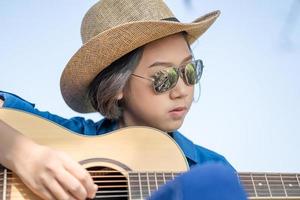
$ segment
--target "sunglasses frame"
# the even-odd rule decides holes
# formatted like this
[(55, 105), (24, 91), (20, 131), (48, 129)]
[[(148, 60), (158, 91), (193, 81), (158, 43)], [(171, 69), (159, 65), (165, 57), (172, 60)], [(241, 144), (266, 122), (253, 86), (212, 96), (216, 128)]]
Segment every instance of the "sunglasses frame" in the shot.
[[(177, 75), (177, 79), (172, 86), (169, 87), (169, 88), (162, 92), (158, 92), (155, 88), (155, 78), (151, 78), (142, 76), (135, 74), (130, 74), (136, 77), (148, 80), (152, 82), (153, 89), (156, 94), (161, 94), (166, 92), (170, 90), (176, 86), (180, 77), (182, 78), (186, 85), (190, 86), (193, 85), (197, 84), (200, 80), (203, 72), (203, 67), (204, 69), (203, 61), (200, 59), (196, 59), (198, 60), (193, 60), (190, 62), (177, 66), (172, 66), (171, 70), (172, 69), (176, 69), (175, 70), (178, 76)], [(192, 63), (193, 63), (195, 67), (195, 71), (197, 72), (196, 77), (195, 83), (193, 84), (188, 83), (187, 80), (188, 80), (187, 75), (186, 75), (184, 70), (185, 70), (187, 65), (191, 64)], [(163, 71), (167, 71), (165, 70), (161, 70), (155, 73), (155, 74)], [(170, 68), (166, 69), (169, 70), (170, 70)]]

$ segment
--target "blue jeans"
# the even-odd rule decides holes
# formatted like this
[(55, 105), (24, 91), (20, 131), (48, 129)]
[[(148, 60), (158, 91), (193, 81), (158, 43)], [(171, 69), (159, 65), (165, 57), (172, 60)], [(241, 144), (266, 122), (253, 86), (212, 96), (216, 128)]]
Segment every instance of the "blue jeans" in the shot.
[(189, 171), (184, 173), (172, 180), (168, 182), (157, 190), (148, 200), (214, 200), (246, 200), (247, 198), (245, 191), (240, 183), (236, 173), (231, 167), (226, 166), (222, 164), (214, 164), (210, 163), (210, 164), (199, 165), (192, 167)]

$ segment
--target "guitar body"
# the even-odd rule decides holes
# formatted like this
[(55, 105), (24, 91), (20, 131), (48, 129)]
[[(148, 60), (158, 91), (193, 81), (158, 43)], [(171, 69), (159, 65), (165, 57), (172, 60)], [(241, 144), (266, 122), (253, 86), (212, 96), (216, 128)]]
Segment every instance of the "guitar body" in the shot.
[[(174, 174), (185, 171), (189, 169), (186, 159), (182, 151), (172, 138), (167, 134), (152, 128), (140, 127), (124, 128), (107, 134), (96, 136), (87, 136), (78, 134), (70, 131), (54, 123), (37, 116), (20, 111), (9, 109), (0, 109), (0, 119), (26, 136), (30, 138), (39, 144), (48, 146), (54, 149), (63, 151), (80, 163), (94, 175), (94, 180), (101, 182), (99, 177), (107, 175), (117, 175), (125, 184), (121, 186), (127, 191), (124, 194), (125, 199), (130, 199), (137, 196), (141, 199), (145, 198), (160, 185), (170, 179), (174, 178)], [(1, 195), (7, 199), (27, 199), (34, 200), (39, 198), (32, 193), (20, 180), (17, 175), (4, 168), (1, 174), (3, 182), (2, 187), (3, 187)], [(147, 185), (143, 190), (143, 186), (141, 186), (141, 182)], [(140, 183), (135, 186), (136, 178)], [(130, 177), (130, 172), (137, 172)], [(101, 184), (97, 183), (100, 188), (101, 191)], [(155, 177), (151, 180), (150, 175)], [(5, 171), (10, 172), (5, 175)], [(130, 179), (135, 180), (130, 183)]]
[[(96, 136), (87, 136), (78, 134), (70, 131), (61, 126), (40, 117), (17, 110), (0, 108), (0, 119), (27, 137), (42, 145), (45, 145), (57, 150), (63, 151), (89, 171), (95, 183), (99, 188), (95, 199), (145, 199), (158, 189), (159, 186), (165, 184), (168, 180), (172, 180), (177, 175), (189, 169), (187, 161), (182, 151), (174, 140), (167, 134), (152, 128), (140, 127), (136, 127), (124, 128), (107, 134)], [(269, 173), (243, 172), (238, 174), (243, 185), (251, 200), (291, 200), (300, 200), (300, 174), (284, 173)], [(0, 199), (5, 200), (38, 200), (40, 199), (23, 184), (16, 174), (5, 168), (0, 165)]]

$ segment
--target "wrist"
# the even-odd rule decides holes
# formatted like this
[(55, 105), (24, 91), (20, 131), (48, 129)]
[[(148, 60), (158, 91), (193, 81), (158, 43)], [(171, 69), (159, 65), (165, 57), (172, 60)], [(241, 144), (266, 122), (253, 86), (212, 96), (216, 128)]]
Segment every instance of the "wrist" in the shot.
[(7, 167), (13, 171), (18, 174), (21, 169), (22, 171), (22, 165), (23, 167), (25, 163), (24, 162), (28, 161), (28, 158), (30, 158), (34, 148), (39, 145), (22, 135), (21, 135), (17, 137), (16, 137), (15, 141), (13, 144), (13, 145), (7, 153), (5, 158), (8, 164), (8, 166)]

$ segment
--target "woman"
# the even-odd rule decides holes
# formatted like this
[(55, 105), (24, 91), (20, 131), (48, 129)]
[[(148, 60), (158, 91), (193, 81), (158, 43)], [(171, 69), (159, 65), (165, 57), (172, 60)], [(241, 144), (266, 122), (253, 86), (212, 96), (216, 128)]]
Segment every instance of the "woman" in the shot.
[[(47, 112), (42, 112), (34, 108), (34, 105), (13, 94), (1, 92), (3, 107), (10, 107), (27, 111), (49, 119), (74, 131), (82, 134), (95, 135), (103, 134), (120, 128), (136, 125), (153, 127), (169, 133), (182, 149), (188, 161), (190, 166), (203, 165), (207, 163), (222, 163), (216, 167), (195, 168), (166, 185), (150, 198), (156, 199), (185, 199), (198, 198), (200, 194), (205, 199), (211, 199), (216, 193), (209, 189), (204, 180), (222, 183), (232, 179), (232, 184), (227, 184), (229, 190), (236, 191), (236, 196), (227, 199), (243, 199), (245, 196), (235, 177), (231, 166), (224, 157), (214, 152), (194, 144), (177, 131), (181, 126), (193, 100), (194, 85), (199, 82), (203, 67), (202, 61), (194, 58), (189, 45), (207, 30), (219, 15), (218, 11), (210, 13), (188, 24), (180, 23), (162, 0), (142, 0), (138, 2), (131, 0), (114, 1), (110, 0), (102, 0), (97, 3), (88, 11), (83, 20), (81, 29), (82, 37), (84, 44), (69, 61), (61, 76), (61, 91), (65, 101), (73, 110), (83, 113), (100, 112), (105, 118), (96, 123), (79, 117), (65, 119)], [(41, 197), (47, 199), (78, 199), (93, 198), (97, 188), (87, 171), (65, 154), (35, 143), (4, 123), (0, 121), (0, 151), (4, 153), (0, 155), (0, 163), (15, 172), (23, 180), (25, 184)], [(211, 176), (203, 177), (203, 175), (223, 170), (223, 174), (216, 179)], [(194, 177), (202, 177), (203, 182), (195, 184), (196, 188), (188, 186), (191, 180), (199, 180)], [(226, 198), (225, 193), (220, 193), (215, 199)], [(45, 163), (39, 161), (47, 156)], [(25, 158), (21, 155), (31, 155)]]

